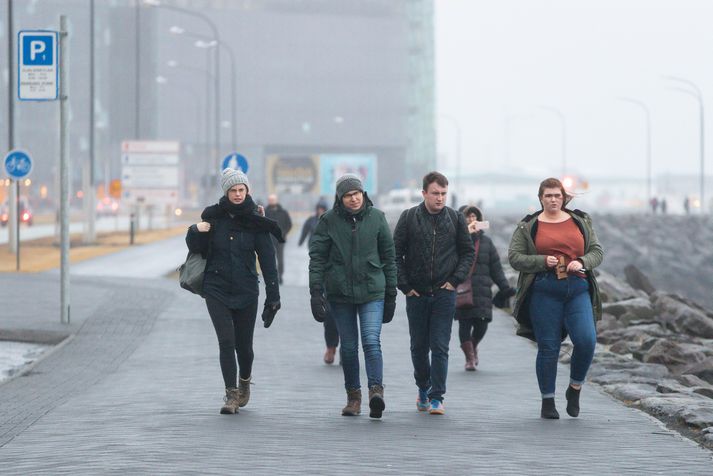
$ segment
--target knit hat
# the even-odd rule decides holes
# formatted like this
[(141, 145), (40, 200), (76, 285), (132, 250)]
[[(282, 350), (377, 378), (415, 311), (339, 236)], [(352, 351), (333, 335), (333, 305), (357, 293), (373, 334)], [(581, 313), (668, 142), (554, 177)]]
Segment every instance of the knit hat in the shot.
[(244, 184), (249, 192), (249, 181), (247, 176), (242, 170), (238, 170), (230, 168), (226, 168), (222, 173), (221, 182), (221, 186), (224, 194), (227, 194), (228, 190), (234, 186), (240, 184)]
[(363, 185), (361, 179), (355, 174), (348, 173), (341, 176), (336, 182), (336, 193), (339, 200), (341, 200), (345, 194), (355, 190), (364, 191)]

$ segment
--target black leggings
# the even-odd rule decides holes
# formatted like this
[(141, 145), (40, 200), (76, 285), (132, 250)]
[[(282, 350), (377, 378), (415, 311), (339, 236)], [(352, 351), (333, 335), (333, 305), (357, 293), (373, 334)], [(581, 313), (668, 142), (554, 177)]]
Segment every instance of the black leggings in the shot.
[[(459, 337), (461, 344), (472, 339), (476, 347), (486, 334), (489, 322), (485, 320), (476, 318), (477, 319), (465, 319), (459, 320)], [(472, 328), (472, 334), (470, 333)]]
[[(254, 357), (253, 348), (253, 338), (257, 312), (257, 300), (246, 308), (240, 309), (231, 309), (216, 299), (206, 296), (206, 304), (218, 338), (220, 366), (226, 388), (237, 388), (237, 367), (238, 365), (240, 370), (240, 377), (246, 379), (250, 377)], [(236, 352), (237, 354), (237, 366), (236, 365)]]
[(331, 313), (328, 312), (324, 320), (324, 334), (325, 342), (327, 347), (337, 347), (339, 343), (339, 336), (337, 328)]

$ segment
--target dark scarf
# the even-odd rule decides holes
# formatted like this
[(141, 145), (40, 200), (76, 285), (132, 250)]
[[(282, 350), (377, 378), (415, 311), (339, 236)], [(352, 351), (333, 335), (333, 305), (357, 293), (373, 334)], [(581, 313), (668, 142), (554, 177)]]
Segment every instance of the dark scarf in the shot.
[(233, 228), (240, 231), (255, 232), (269, 232), (281, 243), (285, 242), (280, 229), (275, 220), (262, 216), (257, 213), (257, 206), (250, 195), (248, 194), (243, 202), (239, 204), (235, 204), (229, 201), (226, 196), (221, 197), (219, 201), (219, 205), (221, 209), (231, 216), (231, 221)]

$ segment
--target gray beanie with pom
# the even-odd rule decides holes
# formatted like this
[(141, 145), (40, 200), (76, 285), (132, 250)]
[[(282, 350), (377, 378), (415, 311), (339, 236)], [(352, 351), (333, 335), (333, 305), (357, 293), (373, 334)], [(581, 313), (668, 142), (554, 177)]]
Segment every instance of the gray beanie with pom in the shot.
[(249, 181), (247, 176), (242, 170), (238, 170), (230, 168), (226, 168), (222, 173), (221, 182), (221, 186), (224, 194), (227, 194), (228, 190), (234, 186), (240, 184), (244, 184), (249, 192)]

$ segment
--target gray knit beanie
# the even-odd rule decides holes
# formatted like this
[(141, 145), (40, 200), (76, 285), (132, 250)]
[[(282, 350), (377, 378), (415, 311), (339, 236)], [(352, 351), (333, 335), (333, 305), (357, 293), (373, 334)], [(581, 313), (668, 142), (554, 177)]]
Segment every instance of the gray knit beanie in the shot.
[(363, 185), (361, 179), (355, 174), (348, 173), (341, 176), (336, 182), (336, 193), (339, 200), (341, 200), (345, 194), (355, 190), (364, 191)]
[(249, 181), (247, 176), (242, 170), (238, 170), (230, 168), (226, 168), (222, 173), (221, 182), (221, 186), (224, 194), (227, 194), (228, 190), (234, 186), (240, 184), (244, 184), (249, 192)]

